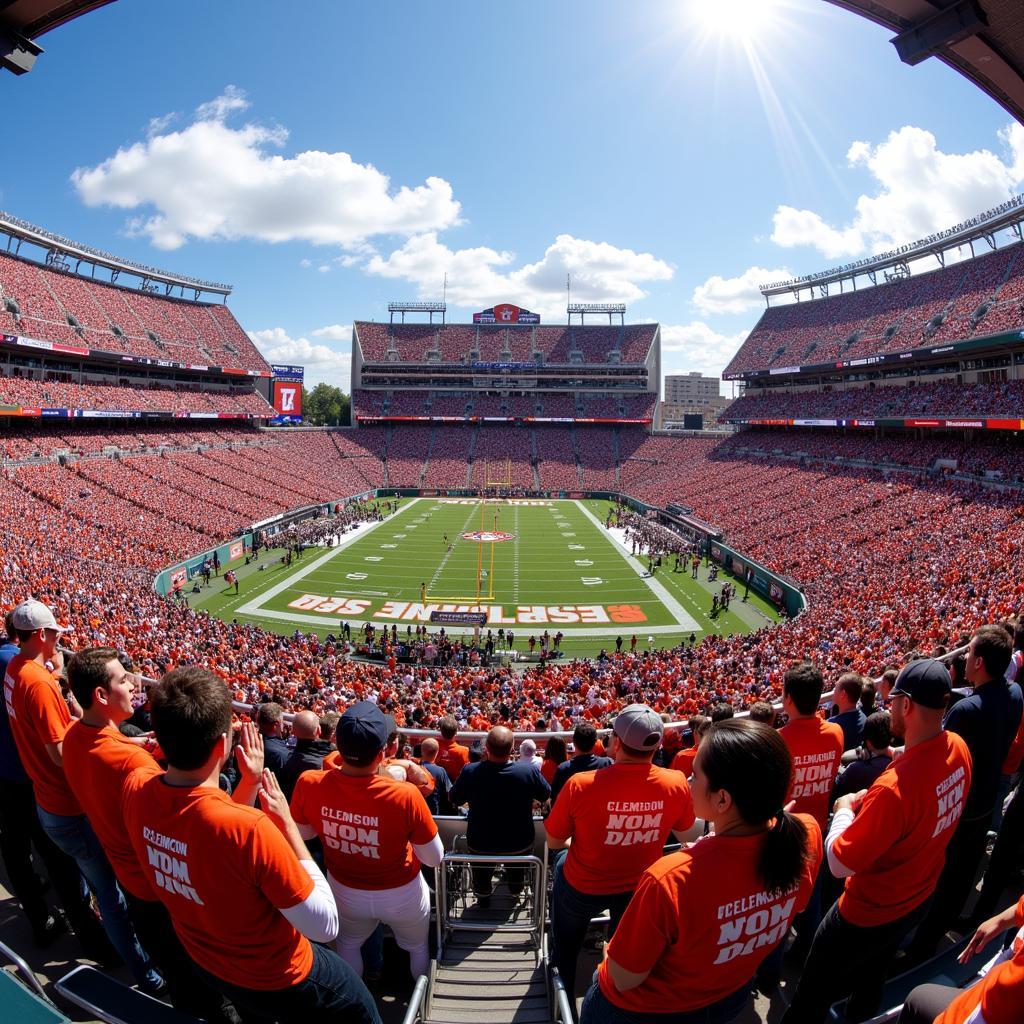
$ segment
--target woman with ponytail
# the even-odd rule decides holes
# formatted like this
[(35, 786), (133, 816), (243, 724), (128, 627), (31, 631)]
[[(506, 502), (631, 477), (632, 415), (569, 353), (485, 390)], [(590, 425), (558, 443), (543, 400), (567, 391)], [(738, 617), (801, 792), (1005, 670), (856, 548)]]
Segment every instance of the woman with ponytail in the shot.
[(782, 808), (794, 770), (788, 749), (774, 728), (748, 719), (733, 719), (715, 724), (701, 741), (690, 787), (697, 815), (712, 823), (713, 833), (676, 854), (660, 859), (644, 873), (585, 998), (580, 1024), (725, 1024), (740, 1014), (750, 997), (752, 979), (759, 964), (785, 937), (795, 914), (807, 904), (822, 855), (822, 833), (812, 816), (791, 814)]

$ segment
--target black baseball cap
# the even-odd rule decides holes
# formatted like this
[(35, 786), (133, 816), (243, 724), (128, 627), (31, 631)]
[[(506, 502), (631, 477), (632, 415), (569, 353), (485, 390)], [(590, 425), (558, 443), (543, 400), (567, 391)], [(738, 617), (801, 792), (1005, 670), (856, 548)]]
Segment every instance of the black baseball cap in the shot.
[(906, 696), (915, 703), (934, 710), (941, 710), (947, 706), (952, 687), (949, 672), (943, 663), (934, 659), (921, 659), (912, 662), (901, 670), (891, 691), (890, 696)]
[(338, 723), (337, 732), (337, 743), (343, 757), (349, 757), (358, 761), (367, 761), (385, 748), (394, 720), (384, 714), (375, 703), (361, 700), (345, 711)]

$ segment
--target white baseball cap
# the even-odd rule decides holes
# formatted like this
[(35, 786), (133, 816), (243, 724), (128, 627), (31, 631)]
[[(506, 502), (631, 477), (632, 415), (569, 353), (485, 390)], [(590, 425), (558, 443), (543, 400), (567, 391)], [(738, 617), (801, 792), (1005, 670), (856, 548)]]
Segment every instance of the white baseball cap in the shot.
[(51, 629), (61, 633), (67, 631), (70, 627), (58, 625), (50, 608), (38, 601), (30, 599), (22, 602), (13, 609), (11, 622), (14, 629), (20, 631), (32, 632), (42, 629)]

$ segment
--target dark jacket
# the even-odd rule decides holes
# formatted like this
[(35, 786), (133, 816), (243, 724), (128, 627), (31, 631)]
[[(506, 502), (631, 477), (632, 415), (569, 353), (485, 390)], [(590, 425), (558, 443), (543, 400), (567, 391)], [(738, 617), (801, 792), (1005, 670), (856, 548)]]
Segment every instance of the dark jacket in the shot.
[(848, 711), (840, 713), (834, 716), (830, 721), (840, 726), (843, 732), (844, 740), (844, 751), (854, 750), (863, 743), (864, 730), (867, 719), (859, 706)]
[(561, 790), (569, 779), (578, 773), (595, 770), (607, 767), (614, 763), (612, 758), (596, 756), (592, 752), (584, 754), (579, 754), (570, 760), (559, 765), (555, 772), (551, 786), (551, 800), (553, 804)]
[(324, 759), (333, 748), (330, 742), (318, 739), (299, 739), (284, 765), (276, 774), (285, 795), (290, 802), (298, 777), (306, 771), (322, 769)]
[(286, 742), (280, 738), (264, 736), (264, 766), (270, 769), (281, 783), (281, 772), (291, 753)]
[(429, 809), (433, 815), (450, 815), (454, 813), (450, 800), (450, 793), (452, 784), (446, 770), (437, 764), (428, 762), (423, 762), (419, 765), (434, 778), (435, 788), (425, 799)]
[(451, 803), (457, 807), (469, 803), (467, 841), (470, 849), (483, 853), (498, 853), (513, 854), (533, 847), (535, 834), (533, 819), (533, 801), (545, 801), (550, 796), (550, 788), (535, 765), (519, 761), (504, 762), (483, 761), (465, 766), (452, 788)]
[(885, 753), (875, 753), (868, 759), (854, 761), (841, 773), (834, 784), (830, 800), (831, 807), (840, 796), (856, 793), (863, 789), (869, 788), (891, 763), (891, 757)]

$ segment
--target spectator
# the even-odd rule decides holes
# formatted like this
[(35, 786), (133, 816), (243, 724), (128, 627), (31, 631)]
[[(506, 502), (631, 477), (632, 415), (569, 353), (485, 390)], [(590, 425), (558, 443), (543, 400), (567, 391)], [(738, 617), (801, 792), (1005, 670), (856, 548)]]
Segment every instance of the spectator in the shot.
[(598, 736), (596, 728), (591, 722), (583, 721), (576, 725), (573, 733), (574, 757), (557, 768), (551, 786), (551, 799), (553, 805), (567, 781), (577, 774), (606, 768), (613, 763), (612, 758), (595, 756), (593, 752)]
[(429, 893), (419, 866), (437, 867), (444, 854), (436, 826), (417, 786), (381, 774), (392, 723), (376, 705), (365, 700), (346, 710), (337, 726), (341, 759), (340, 769), (304, 774), (297, 782), (291, 809), (304, 839), (319, 838), (323, 846), (330, 885), (337, 903), (340, 925), (338, 953), (360, 976), (364, 970), (360, 948), (382, 922), (391, 928), (400, 947), (409, 953), (413, 978), (429, 972)]
[(433, 775), (411, 759), (398, 756), (401, 752), (400, 747), (400, 736), (394, 717), (390, 715), (383, 715), (388, 728), (388, 735), (380, 772), (387, 772), (397, 779), (413, 783), (426, 800), (434, 791), (435, 784)]
[[(55, 860), (54, 877), (59, 877), (62, 867), (72, 878), (77, 872), (72, 864), (61, 865), (60, 861), (66, 858), (43, 833), (36, 811), (32, 783), (21, 762), (10, 729), (6, 701), (0, 701), (0, 854), (14, 895), (29, 921), (35, 944), (41, 948), (49, 945), (64, 930), (62, 920), (50, 913), (44, 895), (44, 880), (37, 874), (33, 864), (33, 846), (42, 861), (48, 865), (51, 859)], [(19, 651), (11, 621), (12, 615), (8, 612), (5, 622), (6, 641), (0, 646), (0, 681), (5, 674), (9, 663)], [(85, 912), (82, 900), (73, 889), (70, 894), (72, 905)]]
[(1000, 625), (984, 625), (971, 638), (966, 655), (965, 673), (974, 693), (951, 706), (944, 720), (945, 729), (962, 737), (970, 753), (972, 768), (971, 781), (963, 814), (947, 847), (945, 865), (937, 884), (934, 897), (923, 922), (919, 926), (911, 948), (911, 962), (923, 960), (933, 954), (942, 936), (960, 913), (971, 890), (985, 849), (987, 835), (999, 789), (1002, 767), (1021, 722), (1024, 700), (1017, 683), (1006, 683), (1005, 674), (1011, 655), (1011, 639)]
[(942, 664), (928, 658), (909, 663), (900, 673), (891, 694), (892, 727), (906, 738), (905, 752), (867, 790), (839, 798), (825, 844), (831, 874), (846, 880), (842, 896), (826, 914), (816, 933), (783, 1024), (820, 1024), (833, 1003), (849, 995), (846, 1015), (853, 1020), (866, 1020), (877, 1011), (885, 978), (881, 965), (889, 962), (911, 929), (922, 920), (943, 867), (947, 847), (964, 807), (971, 776), (971, 755), (960, 736), (942, 729), (942, 718), (951, 693), (949, 674)]
[[(482, 761), (464, 766), (451, 791), (452, 806), (469, 805), (467, 843), (470, 853), (486, 855), (526, 855), (533, 853), (535, 838), (532, 802), (548, 800), (551, 790), (535, 765), (510, 761), (514, 735), (506, 727), (497, 726), (488, 732)], [(492, 895), (493, 871), (489, 866), (473, 867), (473, 888), (481, 907), (488, 907)], [(523, 869), (511, 869), (506, 872), (507, 887), (514, 896), (521, 892), (524, 880)]]
[(446, 771), (436, 763), (439, 752), (439, 743), (434, 737), (428, 737), (421, 743), (421, 767), (430, 774), (434, 781), (434, 789), (426, 798), (427, 805), (433, 815), (450, 815), (454, 813), (450, 800), (451, 782)]
[(606, 909), (610, 911), (608, 934), (612, 937), (643, 872), (660, 857), (670, 831), (681, 840), (696, 818), (685, 776), (651, 764), (664, 736), (662, 719), (648, 706), (637, 704), (623, 709), (615, 718), (612, 746), (615, 763), (597, 770), (582, 770), (569, 776), (545, 823), (549, 849), (562, 852), (556, 854), (551, 916), (554, 960), (569, 993), (574, 993), (577, 961), (591, 919)]
[(688, 779), (692, 774), (694, 762), (702, 739), (706, 734), (713, 723), (709, 717), (700, 715), (690, 717), (688, 722), (692, 739), (692, 746), (679, 752), (673, 760), (671, 766), (673, 770), (681, 771)]
[(290, 751), (283, 737), (284, 719), (282, 706), (275, 702), (261, 704), (257, 711), (257, 725), (263, 738), (265, 767), (272, 771), (280, 783), (280, 774), (290, 755)]
[(783, 709), (790, 721), (779, 732), (792, 753), (794, 762), (794, 782), (789, 798), (795, 802), (795, 812), (812, 814), (823, 832), (827, 823), (829, 797), (839, 768), (843, 746), (843, 732), (839, 725), (822, 722), (817, 713), (824, 686), (821, 672), (813, 663), (805, 661), (792, 666), (786, 671), (783, 681)]
[(322, 769), (325, 757), (332, 751), (331, 741), (322, 739), (321, 720), (311, 711), (306, 710), (297, 713), (292, 720), (292, 734), (296, 740), (295, 746), (277, 775), (285, 797), (290, 801), (298, 778), (306, 771)]
[[(1003, 952), (998, 961), (982, 978), (966, 989), (934, 984), (919, 985), (909, 994), (899, 1018), (900, 1024), (1017, 1024), (1024, 1004), (1024, 932), (1018, 931), (1013, 944)], [(958, 959), (964, 963), (982, 950), (1009, 927), (1024, 927), (1024, 896), (1018, 902), (980, 925)]]
[(3, 681), (12, 731), (21, 760), (32, 779), (38, 814), (44, 833), (76, 864), (96, 899), (106, 935), (131, 972), (137, 983), (153, 994), (159, 994), (165, 985), (136, 939), (124, 899), (102, 847), (68, 784), (63, 768), (62, 745), (72, 717), (61, 691), (58, 674), (63, 667), (63, 658), (56, 643), (66, 628), (58, 625), (49, 607), (30, 599), (16, 606), (10, 619), (19, 644), (19, 652), (10, 662)]
[(739, 1015), (750, 999), (751, 980), (759, 961), (785, 938), (794, 914), (808, 901), (822, 855), (821, 835), (814, 818), (780, 810), (791, 784), (792, 762), (785, 744), (777, 732), (761, 723), (738, 719), (714, 725), (703, 741), (694, 768), (692, 793), (696, 813), (714, 823), (714, 833), (678, 853), (662, 858), (645, 871), (582, 1006), (581, 1024), (614, 1024), (663, 1018), (727, 1022)]
[(455, 742), (458, 729), (458, 724), (452, 716), (445, 716), (437, 723), (437, 727), (441, 734), (441, 739), (439, 745), (438, 763), (448, 774), (451, 781), (456, 782), (462, 770), (470, 761), (470, 752), (468, 748)]
[(543, 758), (537, 754), (537, 744), (531, 739), (525, 739), (520, 743), (519, 762), (527, 764), (531, 764), (541, 769)]
[(153, 696), (153, 725), (169, 766), (165, 773), (134, 772), (126, 782), (122, 802), (126, 829), (156, 894), (169, 912), (179, 938), (206, 979), (241, 1009), (257, 1017), (328, 1022), (342, 1019), (363, 1024), (381, 1024), (371, 996), (351, 967), (320, 943), (332, 941), (338, 933), (337, 908), (325, 878), (310, 858), (272, 771), (264, 768), (259, 795), (262, 810), (232, 802), (217, 786), (220, 769), (231, 750), (231, 702), (225, 687), (210, 671), (187, 666), (165, 674)]
[[(70, 725), (62, 744), (63, 764), (70, 787), (89, 820), (123, 892), (130, 919), (142, 944), (167, 982), (167, 996), (178, 1010), (213, 1021), (239, 1022), (240, 1018), (224, 997), (204, 982), (177, 937), (166, 909), (161, 905), (126, 833), (119, 795), (129, 775), (136, 770), (155, 775), (161, 771), (145, 743), (125, 738), (117, 727), (131, 717), (136, 684), (112, 648), (94, 647), (78, 651), (66, 665), (69, 684), (83, 717)], [(250, 724), (245, 754), (253, 753), (251, 759), (244, 758), (239, 747), (245, 782), (243, 798), (254, 801), (262, 767), (256, 731)]]
[(831, 805), (841, 796), (853, 794), (870, 787), (882, 772), (888, 767), (892, 760), (890, 749), (892, 738), (889, 712), (879, 711), (868, 717), (865, 724), (863, 748), (858, 753), (858, 759), (849, 764), (837, 778), (832, 790)]
[(829, 720), (841, 728), (843, 733), (843, 751), (853, 750), (860, 746), (863, 741), (866, 716), (860, 705), (864, 690), (864, 685), (867, 681), (859, 673), (847, 672), (840, 676), (835, 686), (832, 699), (837, 711)]
[[(566, 741), (560, 737), (552, 736), (546, 742), (541, 769), (542, 776), (551, 786), (559, 767), (566, 762), (568, 758)], [(552, 801), (554, 798), (554, 791), (552, 787)]]
[(728, 720), (734, 717), (735, 713), (734, 707), (729, 702), (720, 701), (713, 706), (710, 716), (712, 723), (716, 723)]
[(767, 701), (756, 701), (748, 708), (748, 716), (753, 720), (774, 727), (776, 718), (776, 712), (774, 707)]

